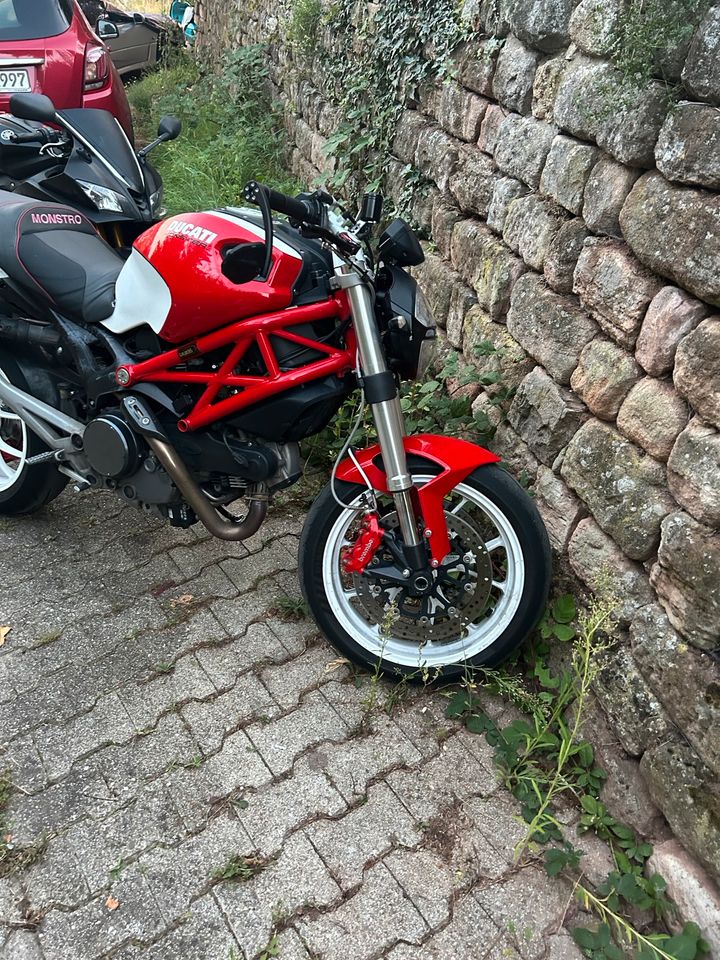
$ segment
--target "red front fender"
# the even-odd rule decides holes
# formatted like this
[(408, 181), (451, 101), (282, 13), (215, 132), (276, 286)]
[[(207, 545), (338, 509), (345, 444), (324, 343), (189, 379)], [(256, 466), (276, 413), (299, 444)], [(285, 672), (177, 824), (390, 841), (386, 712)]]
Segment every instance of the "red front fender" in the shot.
[[(441, 472), (420, 488), (418, 492), (425, 527), (431, 531), (428, 538), (433, 559), (440, 562), (451, 551), (444, 511), (443, 502), (448, 493), (478, 467), (499, 462), (499, 457), (484, 448), (460, 439), (428, 434), (405, 437), (404, 443), (406, 454), (420, 457), (442, 468)], [(354, 454), (377, 493), (388, 493), (387, 476), (379, 464), (381, 452), (378, 444)], [(364, 479), (352, 460), (348, 458), (341, 463), (337, 472), (337, 479), (350, 483), (365, 485)]]

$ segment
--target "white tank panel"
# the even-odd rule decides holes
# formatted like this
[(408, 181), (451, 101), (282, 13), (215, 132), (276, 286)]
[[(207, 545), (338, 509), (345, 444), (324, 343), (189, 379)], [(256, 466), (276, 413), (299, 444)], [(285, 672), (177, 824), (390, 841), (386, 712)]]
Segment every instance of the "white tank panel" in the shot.
[(172, 302), (171, 292), (165, 281), (155, 268), (137, 251), (133, 250), (121, 270), (116, 284), (114, 312), (101, 324), (114, 333), (123, 333), (148, 324), (156, 333), (160, 333), (167, 319)]

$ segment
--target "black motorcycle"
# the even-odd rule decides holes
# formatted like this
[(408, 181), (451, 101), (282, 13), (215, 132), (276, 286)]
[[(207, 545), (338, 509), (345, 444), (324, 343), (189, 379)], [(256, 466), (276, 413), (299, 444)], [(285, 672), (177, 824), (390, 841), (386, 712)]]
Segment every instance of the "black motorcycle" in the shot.
[(43, 201), (61, 202), (70, 205), (88, 218), (107, 242), (120, 252), (129, 251), (134, 239), (164, 216), (162, 178), (146, 157), (159, 144), (178, 138), (181, 131), (181, 122), (172, 116), (161, 119), (156, 139), (136, 153), (116, 119), (107, 111), (92, 109), (74, 109), (58, 111), (48, 97), (36, 94), (15, 94), (10, 101), (11, 114), (0, 114), (0, 188)]

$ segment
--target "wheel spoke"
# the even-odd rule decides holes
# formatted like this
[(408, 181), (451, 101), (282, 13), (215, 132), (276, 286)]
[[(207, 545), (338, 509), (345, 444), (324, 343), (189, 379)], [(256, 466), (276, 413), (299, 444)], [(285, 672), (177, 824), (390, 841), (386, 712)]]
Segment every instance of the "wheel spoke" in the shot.
[(456, 507), (452, 508), (449, 512), (455, 515), (461, 511), (464, 508), (468, 501), (467, 498), (463, 497)]
[(7, 480), (16, 476), (16, 470), (12, 469), (4, 459), (0, 455), (0, 478)]
[(493, 588), (499, 589), (502, 593), (505, 593), (507, 581), (500, 582), (496, 580), (493, 580), (492, 583)]
[(502, 537), (499, 536), (489, 541), (485, 542), (485, 547), (488, 553), (489, 553), (505, 545)]
[(4, 408), (0, 408), (0, 420), (19, 421), (21, 420), (21, 417), (17, 414), (9, 410)]
[(6, 454), (14, 458), (20, 459), (23, 453), (22, 449), (13, 446), (5, 441), (0, 436), (0, 454)]

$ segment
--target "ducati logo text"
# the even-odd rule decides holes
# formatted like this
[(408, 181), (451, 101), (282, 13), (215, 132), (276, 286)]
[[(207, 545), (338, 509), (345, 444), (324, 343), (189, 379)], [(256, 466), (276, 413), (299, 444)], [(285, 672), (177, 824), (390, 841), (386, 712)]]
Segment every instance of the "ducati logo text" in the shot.
[(217, 239), (217, 234), (194, 224), (178, 219), (169, 222), (168, 235), (177, 235), (182, 236), (189, 241), (202, 246), (208, 246)]

